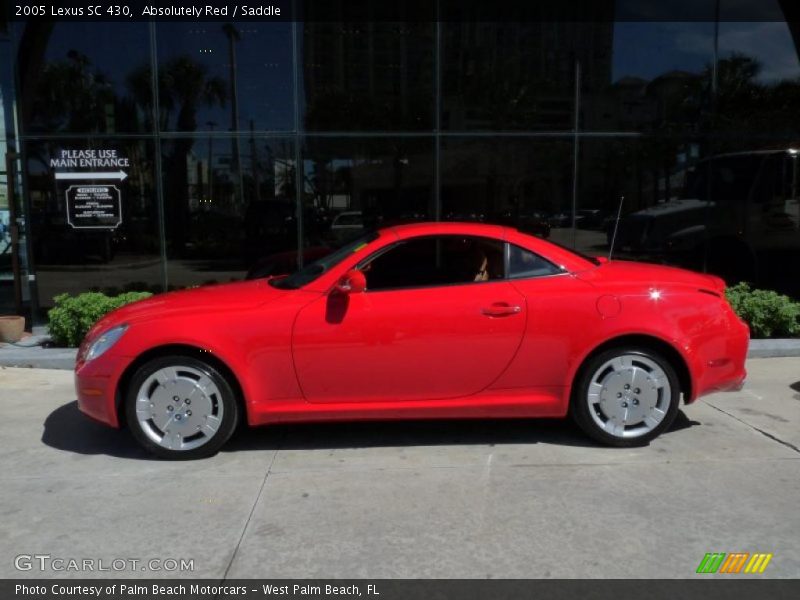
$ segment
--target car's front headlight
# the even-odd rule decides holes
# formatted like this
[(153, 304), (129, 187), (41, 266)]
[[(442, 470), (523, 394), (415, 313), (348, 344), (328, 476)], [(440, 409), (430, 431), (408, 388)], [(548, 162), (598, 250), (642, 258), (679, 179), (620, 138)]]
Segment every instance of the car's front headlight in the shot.
[(87, 348), (84, 358), (87, 362), (97, 358), (103, 354), (113, 346), (121, 337), (128, 327), (127, 325), (119, 325), (108, 330), (95, 339)]

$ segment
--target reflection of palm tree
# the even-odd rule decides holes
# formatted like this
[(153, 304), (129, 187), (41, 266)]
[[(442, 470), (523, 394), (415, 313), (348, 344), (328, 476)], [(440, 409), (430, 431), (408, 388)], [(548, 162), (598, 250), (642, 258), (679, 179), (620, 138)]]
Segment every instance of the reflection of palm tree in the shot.
[[(206, 106), (225, 105), (227, 98), (225, 81), (218, 77), (209, 77), (205, 65), (197, 63), (187, 56), (182, 56), (167, 62), (159, 71), (160, 113), (159, 118), (160, 130), (194, 131), (197, 127), (196, 119), (198, 106), (202, 105)], [(152, 109), (152, 73), (149, 65), (143, 65), (131, 71), (126, 80), (131, 99), (148, 115)], [(170, 122), (177, 106), (178, 114), (174, 127)]]
[(144, 116), (144, 130), (149, 131), (154, 129), (153, 113), (152, 72), (149, 64), (144, 63), (140, 66), (133, 69), (129, 72), (125, 80), (129, 95), (130, 100), (139, 110)]
[[(230, 95), (231, 99), (231, 125), (230, 130), (233, 132), (240, 130), (239, 117), (238, 94), (238, 83), (236, 49), (236, 45), (241, 39), (241, 35), (238, 29), (231, 23), (227, 23), (221, 27), (229, 42)], [(243, 190), (242, 166), (240, 145), (238, 136), (234, 136), (231, 141), (232, 159), (232, 171), (236, 174), (240, 190)]]
[(33, 101), (32, 115), (36, 116), (39, 126), (49, 131), (64, 129), (72, 131), (106, 131), (106, 106), (116, 104), (116, 95), (110, 80), (105, 74), (93, 68), (88, 56), (74, 50), (69, 50), (65, 60), (51, 61), (44, 65), (36, 83), (36, 92)]
[(33, 110), (35, 98), (37, 94), (38, 82), (42, 72), (47, 46), (51, 36), (54, 25), (54, 21), (42, 21), (33, 19), (26, 22), (19, 39), (17, 62), (20, 84), (20, 96), (19, 109), (22, 115), (24, 123), (29, 123), (31, 116), (35, 114)]
[(231, 110), (231, 131), (237, 131), (239, 128), (239, 115), (237, 83), (237, 72), (236, 43), (241, 40), (241, 35), (233, 24), (225, 24), (222, 29), (229, 41), (229, 56), (230, 80)]
[[(187, 56), (180, 56), (165, 63), (159, 73), (159, 91), (160, 111), (159, 120), (162, 129), (168, 129), (172, 113), (176, 114), (174, 129), (181, 131), (195, 131), (197, 127), (197, 111), (200, 106), (225, 105), (227, 99), (225, 81), (219, 77), (209, 76), (207, 67), (194, 61)], [(170, 153), (165, 155), (165, 190), (168, 201), (166, 208), (171, 240), (177, 250), (183, 249), (187, 235), (189, 190), (188, 185), (187, 160), (195, 141), (190, 138), (179, 138), (172, 143)]]
[(742, 92), (750, 92), (756, 88), (754, 81), (762, 69), (761, 64), (755, 59), (739, 53), (733, 53), (730, 57), (720, 60), (717, 66), (717, 87), (718, 91), (724, 94), (734, 94)]
[[(760, 134), (764, 132), (790, 132), (796, 134), (800, 129), (800, 121), (797, 107), (800, 102), (800, 78), (784, 79), (776, 83), (762, 82), (758, 78), (762, 71), (762, 64), (755, 58), (740, 54), (733, 54), (717, 62), (717, 93), (712, 129), (719, 131), (733, 131), (740, 133), (750, 131)], [(735, 149), (741, 145), (741, 141), (731, 139), (732, 144), (728, 149)], [(721, 147), (714, 149), (715, 153), (727, 148)]]
[(226, 84), (222, 78), (208, 75), (208, 69), (205, 65), (196, 62), (187, 56), (180, 56), (165, 63), (159, 73), (159, 93), (161, 128), (166, 130), (172, 112), (178, 110), (174, 129), (181, 131), (194, 131), (197, 127), (196, 120), (198, 105), (210, 106), (217, 105), (224, 106), (227, 99)]

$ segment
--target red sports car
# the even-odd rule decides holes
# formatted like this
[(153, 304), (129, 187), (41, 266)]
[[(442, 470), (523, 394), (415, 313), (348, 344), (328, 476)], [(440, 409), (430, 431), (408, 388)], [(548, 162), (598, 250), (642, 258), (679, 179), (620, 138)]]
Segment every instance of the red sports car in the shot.
[(76, 367), (76, 387), (81, 411), (115, 428), (125, 423), (141, 446), (164, 458), (195, 458), (213, 454), (227, 441), (243, 418), (252, 426), (279, 422), (443, 418), (572, 417), (587, 434), (606, 445), (625, 446), (644, 444), (669, 427), (680, 406), (712, 391), (741, 388), (749, 332), (724, 299), (724, 282), (716, 277), (668, 267), (589, 258), (508, 227), (458, 223), (423, 223), (385, 228), (366, 235), (289, 276), (218, 285), (160, 295), (124, 307), (104, 317), (89, 332), (80, 349)]

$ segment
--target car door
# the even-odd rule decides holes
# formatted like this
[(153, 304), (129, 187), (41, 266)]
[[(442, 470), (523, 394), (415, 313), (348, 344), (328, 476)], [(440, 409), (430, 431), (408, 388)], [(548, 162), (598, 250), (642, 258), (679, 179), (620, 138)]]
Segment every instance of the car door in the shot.
[[(307, 400), (317, 403), (433, 400), (467, 396), (481, 391), (497, 379), (512, 360), (522, 340), (527, 314), (524, 297), (503, 278), (503, 259), (476, 264), (473, 277), (468, 258), (459, 255), (461, 245), (459, 236), (438, 236), (449, 240), (426, 238), (420, 248), (412, 249), (415, 240), (403, 242), (360, 265), (367, 277), (367, 291), (346, 295), (335, 292), (317, 299), (299, 312), (293, 331), (293, 356), (300, 385)], [(486, 243), (502, 252), (503, 242), (486, 239)], [(488, 275), (479, 273), (481, 266), (487, 266)]]

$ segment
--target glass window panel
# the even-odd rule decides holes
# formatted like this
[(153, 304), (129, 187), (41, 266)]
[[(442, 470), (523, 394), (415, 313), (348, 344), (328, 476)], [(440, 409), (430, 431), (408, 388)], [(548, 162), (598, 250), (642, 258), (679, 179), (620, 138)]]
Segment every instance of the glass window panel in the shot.
[(292, 43), (291, 22), (244, 22), (235, 24), (220, 22), (160, 22), (157, 26), (160, 120), (161, 129), (171, 131), (241, 131), (260, 130), (279, 131), (295, 129), (294, 114)]
[(169, 286), (180, 287), (209, 283), (219, 283), (240, 279), (248, 274), (262, 276), (296, 269), (297, 239), (294, 146), (290, 139), (250, 137), (211, 137), (169, 140), (163, 143), (165, 213)]
[(523, 231), (560, 242), (571, 242), (573, 158), (573, 144), (571, 140), (536, 138), (448, 138), (443, 140), (441, 157), (442, 199), (442, 219), (457, 221), (475, 221), (504, 224), (516, 227)]
[(305, 128), (310, 131), (341, 131), (350, 130), (373, 131), (403, 130), (416, 131), (433, 129), (434, 105), (434, 24), (430, 22), (363, 22), (363, 13), (356, 12), (354, 21), (347, 22), (348, 11), (359, 10), (358, 5), (340, 2), (333, 3), (342, 19), (336, 22), (310, 21), (303, 23), (301, 44), (302, 86), (300, 97)]
[[(30, 226), (40, 305), (45, 309), (52, 306), (54, 296), (66, 292), (73, 294), (94, 290), (115, 293), (123, 291), (161, 291), (162, 273), (157, 201), (154, 183), (154, 147), (150, 141), (125, 140), (109, 141), (88, 138), (58, 141), (26, 142), (24, 149), (26, 158), (28, 194), (30, 199)], [(75, 152), (88, 149), (114, 151), (129, 162), (121, 170), (127, 175), (124, 180), (92, 179), (88, 167), (53, 166), (52, 160), (62, 157), (64, 152)], [(87, 201), (101, 200), (101, 211), (114, 218), (89, 218), (86, 211), (76, 205), (82, 198)], [(56, 179), (56, 173), (83, 174), (80, 179)], [(118, 192), (119, 208), (114, 206)], [(94, 170), (107, 171), (112, 169), (99, 168)]]
[(581, 128), (585, 130), (606, 131), (629, 131), (670, 133), (674, 131), (699, 131), (706, 127), (711, 109), (711, 81), (714, 52), (714, 22), (661, 22), (628, 21), (593, 24), (597, 35), (609, 37), (602, 53), (581, 60)]
[[(442, 102), (442, 129), (459, 131), (492, 130), (571, 130), (574, 126), (574, 111), (575, 51), (579, 52), (589, 60), (601, 62), (598, 56), (608, 56), (611, 36), (586, 23), (534, 22), (473, 22), (443, 23)], [(607, 64), (603, 64), (590, 72), (595, 73)]]
[(303, 218), (306, 262), (364, 232), (364, 230), (400, 222), (433, 219), (433, 140), (429, 138), (310, 138), (306, 139), (303, 155), (304, 171)]
[(25, 133), (135, 133), (153, 131), (153, 103), (150, 64), (150, 43), (148, 23), (107, 23), (49, 22), (33, 19), (17, 25), (17, 63), (20, 86), (19, 107)]

